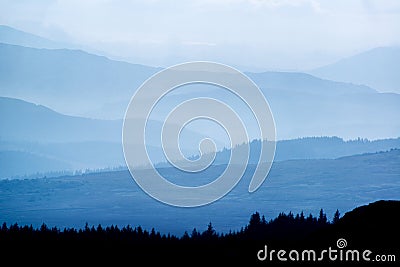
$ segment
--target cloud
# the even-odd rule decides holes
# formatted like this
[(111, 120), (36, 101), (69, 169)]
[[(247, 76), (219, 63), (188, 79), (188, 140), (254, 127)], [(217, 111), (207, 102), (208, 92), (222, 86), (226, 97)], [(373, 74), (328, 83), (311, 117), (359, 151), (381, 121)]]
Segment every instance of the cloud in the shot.
[(192, 46), (215, 46), (218, 44), (214, 43), (207, 42), (193, 41), (186, 41), (182, 43), (183, 45)]

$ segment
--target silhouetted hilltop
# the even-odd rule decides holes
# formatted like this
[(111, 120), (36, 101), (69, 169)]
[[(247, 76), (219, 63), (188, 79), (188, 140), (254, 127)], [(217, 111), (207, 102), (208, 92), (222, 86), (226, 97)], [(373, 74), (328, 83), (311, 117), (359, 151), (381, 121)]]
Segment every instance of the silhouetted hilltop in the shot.
[(346, 213), (340, 221), (339, 225), (371, 227), (378, 227), (384, 224), (392, 226), (399, 224), (397, 220), (400, 209), (400, 201), (388, 200), (379, 200), (381, 201), (374, 202), (367, 205), (358, 207), (351, 211)]
[(358, 207), (351, 211), (346, 213), (335, 226), (333, 232), (340, 233), (348, 237), (351, 241), (352, 245), (365, 247), (376, 248), (399, 248), (400, 232), (399, 222), (400, 206), (400, 201), (386, 200), (381, 200), (367, 205)]

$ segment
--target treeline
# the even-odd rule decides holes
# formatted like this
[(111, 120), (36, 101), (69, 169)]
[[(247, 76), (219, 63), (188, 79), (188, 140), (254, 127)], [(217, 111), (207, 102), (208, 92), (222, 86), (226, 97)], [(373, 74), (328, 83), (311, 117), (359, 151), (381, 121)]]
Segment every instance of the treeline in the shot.
[[(191, 232), (186, 232), (181, 236), (170, 234), (161, 233), (155, 229), (147, 230), (139, 226), (135, 227), (127, 226), (121, 227), (114, 225), (105, 227), (101, 225), (91, 226), (87, 224), (82, 229), (49, 227), (43, 223), (38, 229), (31, 226), (21, 226), (17, 224), (8, 225), (4, 222), (0, 230), (0, 247), (5, 248), (0, 255), (7, 256), (17, 254), (10, 259), (21, 259), (23, 263), (32, 264), (32, 259), (37, 259), (39, 264), (45, 262), (51, 265), (60, 260), (75, 264), (84, 262), (91, 265), (108, 263), (113, 266), (128, 262), (137, 265), (139, 261), (147, 265), (172, 264), (180, 264), (187, 265), (200, 263), (206, 265), (211, 263), (232, 264), (243, 262), (248, 266), (258, 262), (255, 253), (266, 244), (282, 247), (298, 243), (314, 233), (333, 224), (327, 220), (325, 213), (321, 209), (320, 216), (315, 217), (311, 214), (305, 218), (304, 214), (282, 213), (274, 219), (268, 221), (257, 212), (251, 215), (248, 224), (239, 230), (226, 233), (218, 233), (210, 221), (205, 231), (200, 231), (195, 228)], [(56, 257), (56, 261), (50, 260)]]
[[(82, 229), (49, 227), (44, 224), (38, 228), (31, 226), (21, 226), (17, 224), (8, 225), (4, 222), (0, 229), (0, 258), (5, 262), (12, 262), (16, 265), (29, 264), (41, 264), (46, 263), (52, 266), (61, 263), (67, 263), (72, 266), (86, 264), (91, 266), (109, 264), (113, 266), (125, 264), (138, 265), (189, 265), (206, 266), (220, 264), (224, 265), (241, 263), (245, 266), (258, 265), (257, 252), (267, 245), (269, 250), (314, 249), (319, 250), (331, 247), (336, 250), (338, 238), (347, 240), (349, 249), (369, 249), (375, 253), (392, 254), (398, 257), (400, 234), (397, 217), (400, 210), (400, 201), (378, 201), (365, 206), (359, 207), (341, 217), (338, 209), (330, 221), (321, 208), (318, 216), (288, 213), (281, 213), (275, 219), (267, 220), (257, 212), (251, 215), (248, 224), (239, 230), (226, 233), (218, 233), (210, 222), (206, 230), (202, 231), (195, 229), (180, 236), (169, 234), (162, 234), (154, 229), (146, 230), (139, 226), (135, 227), (128, 226), (122, 227), (112, 225), (105, 227), (100, 225), (94, 226), (85, 225)], [(285, 263), (274, 261), (273, 266)], [(289, 262), (292, 267), (294, 262)]]
[(116, 225), (104, 227), (102, 225), (94, 226), (85, 225), (83, 229), (49, 227), (44, 223), (38, 229), (31, 226), (21, 226), (16, 223), (11, 225), (3, 224), (0, 230), (0, 241), (30, 240), (45, 241), (50, 240), (73, 241), (83, 240), (86, 241), (116, 241), (128, 243), (174, 242), (195, 240), (197, 241), (206, 240), (230, 240), (235, 239), (244, 240), (249, 239), (253, 240), (258, 239), (262, 240), (266, 239), (293, 239), (302, 238), (314, 231), (325, 227), (328, 225), (338, 222), (340, 214), (338, 210), (335, 213), (331, 222), (327, 218), (322, 208), (318, 217), (314, 217), (311, 213), (306, 218), (303, 212), (295, 215), (291, 212), (287, 214), (281, 213), (274, 219), (268, 221), (257, 212), (251, 215), (249, 222), (246, 226), (237, 231), (231, 231), (228, 233), (218, 233), (210, 222), (205, 231), (198, 231), (195, 227), (190, 234), (186, 231), (181, 237), (170, 234), (162, 234), (153, 228), (149, 231), (139, 226), (133, 228), (129, 225), (121, 228)]
[[(360, 138), (346, 141), (338, 137), (306, 137), (302, 138), (287, 140), (281, 140), (276, 143), (275, 161), (282, 161), (296, 159), (332, 159), (359, 154), (382, 152), (400, 148), (400, 138), (385, 139), (379, 140), (371, 140)], [(260, 151), (261, 151), (261, 140), (254, 140), (249, 143), (251, 152), (250, 154), (249, 163), (253, 164), (257, 164)], [(219, 164), (225, 164), (229, 161), (231, 150), (225, 149), (217, 153), (216, 162)], [(243, 149), (243, 146), (247, 146), (247, 144), (243, 145), (240, 145), (234, 148), (238, 150)]]
[(109, 172), (124, 171), (128, 170), (126, 166), (116, 166), (114, 167), (108, 167), (93, 169), (85, 168), (87, 169), (66, 170), (52, 171), (42, 172), (38, 172), (29, 174), (21, 175), (14, 175), (10, 177), (4, 176), (0, 178), (11, 179), (28, 179), (47, 178), (51, 178), (67, 176), (75, 176), (91, 174), (96, 173), (104, 173)]

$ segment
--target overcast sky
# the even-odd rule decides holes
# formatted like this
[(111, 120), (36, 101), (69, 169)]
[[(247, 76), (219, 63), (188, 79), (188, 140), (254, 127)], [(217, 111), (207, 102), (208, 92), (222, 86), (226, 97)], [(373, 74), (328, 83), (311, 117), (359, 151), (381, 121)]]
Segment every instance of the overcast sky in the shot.
[(158, 66), (166, 66), (190, 60), (210, 60), (232, 65), (244, 70), (305, 70), (336, 61), (341, 58), (379, 46), (387, 46), (400, 45), (400, 1), (395, 0), (359, 1), (346, 0), (342, 1), (290, 0), (283, 1), (263, 0), (220, 0), (168, 1), (162, 0), (132, 1), (90, 0), (32, 1), (0, 0), (0, 23), (55, 40), (83, 44), (133, 62)]

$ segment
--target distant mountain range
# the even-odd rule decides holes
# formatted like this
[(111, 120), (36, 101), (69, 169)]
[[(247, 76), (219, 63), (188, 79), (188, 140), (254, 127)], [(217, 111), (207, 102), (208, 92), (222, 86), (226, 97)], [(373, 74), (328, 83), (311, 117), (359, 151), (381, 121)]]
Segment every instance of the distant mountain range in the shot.
[(356, 84), (363, 84), (374, 88), (380, 91), (400, 93), (400, 77), (399, 73), (400, 57), (400, 47), (379, 47), (341, 60), (335, 63), (312, 70), (308, 73), (324, 78), (337, 81), (348, 82)]
[[(0, 95), (22, 99), (47, 106), (65, 114), (76, 115), (94, 118), (121, 119), (131, 97), (139, 85), (160, 69), (111, 60), (105, 57), (90, 54), (78, 50), (56, 49), (38, 49), (0, 43)], [(365, 137), (371, 139), (397, 137), (400, 130), (400, 122), (397, 118), (400, 113), (400, 95), (378, 93), (369, 87), (325, 80), (302, 73), (271, 72), (267, 73), (247, 73), (261, 88), (269, 102), (276, 121), (278, 138), (289, 139), (305, 136), (340, 136), (347, 138)], [(185, 97), (194, 96), (189, 92)]]
[[(0, 147), (2, 166), (0, 173), (0, 178), (55, 171), (104, 168), (125, 165), (122, 149), (122, 120), (108, 120), (92, 119), (61, 114), (43, 106), (12, 98), (0, 97)], [(157, 162), (164, 159), (159, 142), (159, 135), (163, 124), (157, 121), (149, 120), (148, 125), (146, 139), (147, 148), (153, 160)], [(205, 137), (201, 134), (186, 129), (181, 148), (186, 155), (192, 155), (198, 152), (197, 147), (194, 148), (188, 144), (189, 139), (195, 138), (197, 141)], [(25, 163), (17, 165), (18, 158)], [(134, 147), (141, 144), (133, 142)], [(32, 168), (36, 163), (37, 169)]]
[[(38, 49), (6, 44), (0, 44), (0, 55), (2, 59), (0, 66), (1, 71), (0, 80), (1, 91), (4, 96), (10, 96), (29, 100), (49, 106), (64, 113), (78, 115), (91, 110), (104, 108), (104, 105), (115, 105), (123, 102), (122, 108), (125, 108), (132, 95), (138, 86), (153, 74), (161, 69), (111, 60), (105, 57), (91, 54), (79, 50), (57, 49)], [(246, 73), (264, 90), (278, 91), (282, 94), (287, 93), (293, 93), (332, 96), (347, 94), (377, 93), (373, 89), (363, 86), (325, 80), (303, 73), (275, 72), (267, 72), (265, 73)], [(110, 108), (107, 112), (114, 115), (114, 111)], [(124, 113), (119, 113), (117, 117), (121, 118)], [(117, 111), (124, 111), (120, 107)]]
[[(396, 148), (400, 148), (400, 138), (392, 139), (386, 139), (370, 141), (365, 139), (360, 139), (345, 141), (341, 138), (335, 137), (309, 137), (305, 138), (278, 141), (274, 160), (279, 161), (303, 159), (334, 159), (358, 154), (373, 153), (383, 151), (388, 151)], [(232, 150), (223, 150), (217, 153), (215, 164), (226, 164), (229, 160), (230, 154), (243, 151), (243, 146), (247, 146), (247, 144), (243, 145), (239, 145)], [(259, 156), (261, 149), (261, 143), (259, 140), (255, 140), (250, 143), (250, 151), (249, 164), (258, 164)]]
[[(0, 178), (37, 174), (39, 176), (46, 172), (57, 171), (106, 168), (125, 165), (121, 142), (122, 120), (101, 120), (63, 115), (45, 107), (16, 99), (0, 97), (0, 147), (2, 166), (0, 173)], [(292, 159), (308, 159), (335, 158), (357, 154), (389, 150), (393, 148), (400, 148), (400, 138), (369, 141), (363, 139), (348, 141), (335, 137), (310, 137), (291, 140), (283, 140), (278, 142), (275, 160), (280, 161)], [(159, 142), (159, 136), (162, 123), (155, 121), (149, 121), (149, 133), (147, 146), (153, 162), (165, 161)], [(198, 132), (189, 130), (181, 140), (181, 148), (185, 155), (198, 155), (197, 146), (192, 145), (193, 140), (201, 140), (204, 135)], [(251, 146), (251, 152), (250, 163), (257, 163), (260, 149), (260, 141), (252, 141)], [(215, 164), (227, 164), (230, 154), (229, 150), (218, 151)], [(14, 162), (24, 162), (19, 165)], [(37, 169), (32, 168), (36, 165)]]
[[(112, 167), (124, 162), (121, 150), (121, 138), (122, 118), (131, 97), (140, 84), (162, 69), (114, 60), (80, 50), (76, 46), (57, 42), (5, 26), (0, 26), (0, 136), (3, 161), (8, 162), (6, 158), (20, 158), (27, 162), (43, 162), (42, 166), (57, 166), (56, 170), (63, 168), (71, 169)], [(275, 121), (278, 140), (293, 139), (297, 140), (279, 142), (275, 160), (306, 158), (333, 158), (352, 154), (371, 152), (398, 147), (397, 142), (400, 131), (400, 93), (379, 93), (380, 87), (369, 87), (367, 82), (343, 82), (324, 79), (305, 73), (283, 72), (266, 72), (262, 73), (246, 73), (261, 89), (269, 102)], [(357, 77), (364, 78), (381, 77), (389, 82), (396, 81), (393, 72), (397, 71), (396, 49), (379, 48), (345, 60), (350, 72), (357, 69), (365, 71)], [(198, 86), (169, 96), (160, 110), (167, 110), (188, 99), (202, 95), (229, 102), (234, 96), (226, 96), (222, 91), (211, 86)], [(182, 148), (186, 155), (198, 154), (196, 141), (208, 136), (214, 139), (220, 148), (225, 142), (221, 136), (212, 136), (213, 129), (201, 125), (198, 127), (189, 127), (183, 139), (189, 143), (182, 142)], [(148, 125), (151, 137), (148, 143), (150, 152), (158, 162), (163, 159), (161, 151), (154, 146), (159, 139), (158, 133), (163, 123), (162, 118), (152, 118)], [(390, 139), (385, 141), (348, 143), (340, 139), (297, 139), (308, 136), (338, 136), (348, 139), (364, 138), (373, 139)], [(339, 63), (331, 66), (332, 72), (328, 67), (319, 69), (334, 74), (343, 67)], [(378, 76), (365, 72), (375, 70), (370, 66), (372, 61), (383, 63), (374, 65)], [(7, 176), (26, 172), (7, 171)], [(235, 112), (242, 114), (244, 110), (239, 107)], [(253, 129), (249, 129), (250, 136), (254, 135)], [(336, 80), (346, 80), (331, 76)], [(38, 168), (44, 171), (49, 168)]]
[(69, 49), (84, 50), (93, 53), (97, 54), (106, 55), (106, 53), (102, 51), (97, 50), (87, 46), (65, 42), (56, 41), (40, 36), (17, 29), (10, 27), (6, 25), (0, 25), (0, 43), (16, 45), (27, 47), (37, 48), (56, 49)]
[(55, 49), (71, 47), (73, 46), (65, 43), (59, 42), (51, 40), (26, 32), (4, 25), (0, 25), (0, 43), (13, 44), (29, 47)]
[[(99, 116), (91, 117), (104, 117), (108, 112), (107, 118), (113, 117), (121, 119), (125, 108), (136, 88), (145, 80), (157, 71), (157, 69), (145, 66), (110, 60), (106, 57), (94, 55), (79, 50), (57, 49), (41, 49), (5, 44), (0, 44), (0, 81), (1, 95), (19, 98), (51, 107), (63, 113), (75, 115), (83, 115), (88, 112), (98, 110), (110, 105), (112, 106)], [(113, 110), (112, 105), (120, 101), (124, 101), (123, 109), (118, 108), (118, 114)]]
[(297, 72), (274, 72), (252, 73), (247, 72), (246, 74), (260, 87), (266, 90), (273, 90), (282, 92), (314, 95), (335, 96), (353, 94), (360, 94), (377, 93), (377, 91), (367, 86), (341, 82), (337, 82), (316, 77), (309, 74)]
[[(44, 174), (57, 171), (57, 172), (63, 172), (71, 174), (74, 170), (71, 165), (67, 162), (60, 161), (60, 160), (43, 155), (36, 154), (23, 151), (14, 151), (2, 150), (0, 153), (0, 178), (25, 177), (40, 177)], [(60, 176), (60, 173), (56, 174)], [(54, 176), (56, 175), (54, 172)]]
[(2, 126), (0, 129), (0, 136), (2, 140), (13, 140), (33, 142), (71, 142), (94, 141), (113, 141), (120, 140), (121, 136), (121, 121), (116, 120), (111, 121), (92, 119), (63, 115), (43, 106), (12, 98), (0, 97), (0, 123)]
[[(400, 132), (400, 122), (398, 118), (400, 111), (400, 95), (391, 93), (378, 93), (375, 89), (382, 90), (381, 81), (397, 85), (398, 48), (378, 48), (311, 72), (337, 81), (326, 80), (304, 73), (280, 72), (246, 73), (262, 90), (270, 104), (275, 120), (279, 139), (290, 139), (309, 136), (340, 136), (347, 139), (361, 138), (378, 139), (398, 137)], [(0, 27), (0, 56), (0, 96), (16, 98), (43, 105), (64, 114), (100, 119), (122, 119), (130, 99), (137, 88), (147, 79), (162, 69), (112, 60), (106, 57), (72, 49), (70, 45), (59, 44), (49, 40), (5, 26)], [(174, 107), (176, 101), (198, 96), (189, 90), (169, 98), (169, 102)], [(225, 100), (226, 96), (220, 96), (216, 88), (206, 92)], [(378, 79), (380, 83), (374, 83), (371, 89), (368, 79)], [(342, 78), (338, 73), (342, 73), (355, 80)]]

